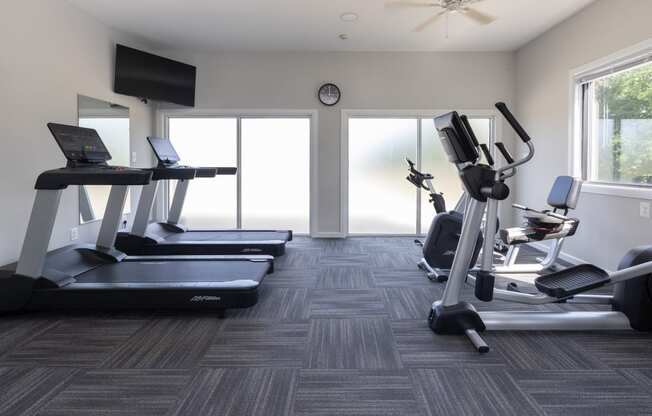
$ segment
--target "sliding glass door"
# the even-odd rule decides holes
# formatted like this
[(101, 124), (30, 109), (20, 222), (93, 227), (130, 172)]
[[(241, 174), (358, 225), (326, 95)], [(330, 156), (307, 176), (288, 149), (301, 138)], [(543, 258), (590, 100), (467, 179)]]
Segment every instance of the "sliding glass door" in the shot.
[[(462, 187), (455, 167), (448, 161), (439, 141), (432, 117), (401, 117), (365, 115), (356, 115), (347, 118), (348, 174), (348, 234), (395, 235), (410, 235), (426, 233), (435, 214), (434, 208), (430, 202), (426, 191), (418, 191), (405, 179), (408, 173), (407, 157), (416, 163), (418, 169), (434, 176), (433, 184), (436, 190), (443, 193), (448, 209), (452, 209), (462, 194)], [(470, 116), (472, 127), (481, 142), (489, 143), (493, 136), (493, 118), (488, 116)]]
[[(238, 168), (238, 175), (201, 179), (195, 179), (189, 188), (181, 220), (192, 228), (290, 229), (297, 233), (310, 233), (310, 161), (311, 117), (251, 117), (243, 115), (229, 116), (166, 116), (167, 132), (181, 158), (183, 164), (202, 166), (234, 166)], [(169, 192), (168, 203), (172, 200), (175, 184), (171, 183)]]
[(309, 233), (310, 187), (310, 118), (243, 118), (241, 142), (242, 154), (241, 162), (242, 194), (242, 227), (253, 229), (262, 228), (291, 229), (298, 233)]
[(412, 234), (416, 232), (414, 218), (416, 212), (414, 191), (405, 180), (405, 157), (416, 160), (417, 144), (416, 139), (418, 126), (416, 119), (398, 119), (357, 118), (349, 120), (349, 232), (368, 234)]
[[(168, 126), (169, 137), (180, 156), (183, 164), (198, 166), (237, 166), (237, 118), (170, 118)], [(196, 178), (187, 191), (182, 220), (185, 225), (195, 229), (220, 228), (237, 228), (237, 176), (219, 176), (214, 178)], [(172, 182), (170, 186), (170, 202), (172, 199), (176, 183)]]

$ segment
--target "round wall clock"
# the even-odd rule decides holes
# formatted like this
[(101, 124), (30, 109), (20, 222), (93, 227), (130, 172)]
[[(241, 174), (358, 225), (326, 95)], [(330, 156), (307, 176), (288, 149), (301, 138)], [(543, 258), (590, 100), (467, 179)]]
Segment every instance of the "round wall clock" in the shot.
[(341, 97), (341, 92), (339, 88), (335, 84), (331, 83), (326, 83), (319, 88), (318, 93), (318, 97), (321, 103), (327, 106), (333, 106), (338, 103)]

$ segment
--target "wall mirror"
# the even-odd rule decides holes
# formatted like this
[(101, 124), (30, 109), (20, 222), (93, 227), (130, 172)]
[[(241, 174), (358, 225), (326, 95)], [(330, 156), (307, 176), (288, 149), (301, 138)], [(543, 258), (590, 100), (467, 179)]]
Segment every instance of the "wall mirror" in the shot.
[[(112, 165), (130, 166), (130, 159), (129, 108), (113, 103), (81, 95), (78, 95), (78, 126), (96, 129), (113, 158), (108, 162)], [(80, 224), (101, 220), (108, 201), (110, 186), (79, 186), (79, 202)], [(124, 213), (130, 213), (130, 201), (128, 195)]]

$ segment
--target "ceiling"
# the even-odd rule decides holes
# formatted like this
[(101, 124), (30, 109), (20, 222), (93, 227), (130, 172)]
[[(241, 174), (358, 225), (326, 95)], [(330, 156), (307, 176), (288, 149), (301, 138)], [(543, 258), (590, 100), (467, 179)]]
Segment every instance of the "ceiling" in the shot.
[[(487, 26), (477, 25), (456, 13), (442, 19), (422, 32), (416, 33), (411, 30), (434, 13), (433, 9), (385, 9), (383, 0), (67, 0), (112, 27), (145, 38), (158, 47), (213, 51), (219, 50), (256, 51), (507, 51), (516, 49), (578, 11), (594, 0), (484, 0), (472, 6), (494, 16), (498, 19)], [(341, 21), (340, 14), (353, 11), (360, 17), (354, 22)], [(339, 39), (339, 34), (348, 34), (348, 40)]]

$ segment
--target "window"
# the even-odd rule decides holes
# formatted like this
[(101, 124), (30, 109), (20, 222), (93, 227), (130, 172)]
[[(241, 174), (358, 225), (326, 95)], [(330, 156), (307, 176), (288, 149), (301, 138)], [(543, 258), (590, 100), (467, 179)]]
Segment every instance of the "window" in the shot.
[[(168, 120), (169, 137), (181, 158), (183, 164), (199, 166), (237, 166), (237, 118), (229, 118), (175, 117)], [(182, 215), (182, 222), (190, 228), (199, 229), (222, 228), (237, 228), (237, 182), (235, 176), (224, 176), (220, 175), (214, 178), (200, 178), (194, 179), (188, 189)], [(177, 183), (173, 180), (170, 184), (170, 203)]]
[[(311, 116), (275, 116), (267, 114), (261, 117), (237, 114), (211, 115), (183, 113), (178, 115), (169, 114), (164, 117), (167, 134), (180, 156), (183, 164), (202, 166), (234, 166), (238, 168), (238, 175), (195, 179), (188, 190), (182, 216), (182, 222), (192, 228), (201, 229), (222, 228), (277, 229), (290, 229), (299, 234), (310, 233), (310, 178)], [(175, 185), (173, 181), (169, 187), (168, 205), (172, 201)]]
[(584, 180), (596, 183), (643, 187), (652, 186), (652, 65), (647, 55), (641, 58), (613, 63), (606, 69), (600, 68), (576, 78), (578, 107), (575, 123), (579, 128), (578, 138), (581, 142), (579, 146), (581, 150), (578, 160), (579, 170)]
[(241, 144), (242, 152), (241, 162), (242, 178), (242, 227), (253, 229), (269, 228), (274, 229), (291, 229), (297, 233), (309, 233), (310, 185), (310, 118), (245, 118), (241, 120), (242, 126)]
[(349, 232), (369, 234), (387, 233), (394, 234), (413, 234), (417, 231), (414, 216), (416, 212), (414, 188), (405, 181), (406, 157), (416, 161), (417, 139), (417, 119), (395, 119), (357, 118), (349, 120)]
[[(434, 176), (433, 184), (436, 190), (443, 193), (449, 210), (454, 207), (462, 193), (462, 188), (456, 168), (448, 160), (441, 146), (433, 121), (433, 116), (405, 117), (382, 111), (381, 117), (375, 112), (344, 112), (346, 152), (345, 161), (345, 182), (344, 209), (344, 230), (351, 234), (365, 234), (410, 235), (426, 233), (435, 214), (426, 192), (416, 190), (406, 179), (408, 168), (405, 158), (409, 158), (417, 164), (417, 168)], [(493, 137), (493, 117), (468, 114), (473, 128), (480, 141), (488, 143)]]

